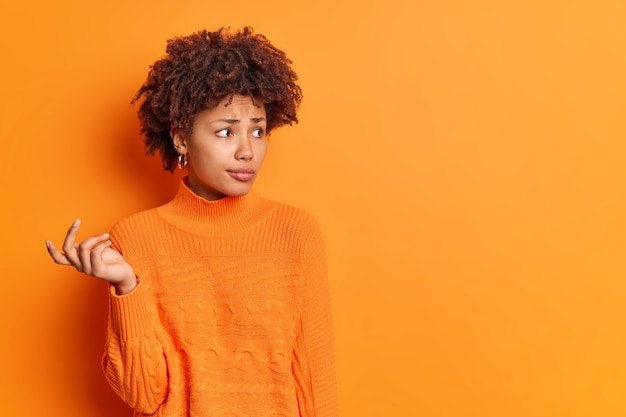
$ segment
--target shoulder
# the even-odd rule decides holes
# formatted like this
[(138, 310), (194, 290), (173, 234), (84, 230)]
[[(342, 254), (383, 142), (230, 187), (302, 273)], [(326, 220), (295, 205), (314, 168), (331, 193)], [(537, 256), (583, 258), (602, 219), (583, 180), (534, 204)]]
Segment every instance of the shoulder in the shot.
[(153, 209), (144, 210), (127, 216), (116, 223), (111, 229), (111, 233), (122, 233), (127, 230), (136, 231), (132, 229), (139, 229), (151, 226), (158, 219), (157, 208), (151, 208)]
[(149, 242), (151, 236), (157, 236), (165, 226), (164, 223), (158, 214), (157, 208), (152, 208), (129, 215), (118, 222), (111, 228), (110, 234), (113, 245), (119, 250), (126, 247), (135, 245), (139, 242)]
[(269, 217), (272, 222), (278, 223), (284, 227), (288, 227), (295, 230), (306, 231), (316, 231), (320, 229), (318, 221), (311, 213), (304, 209), (280, 202), (272, 201), (274, 208), (271, 212)]
[(325, 262), (325, 241), (321, 225), (311, 213), (301, 208), (281, 203), (277, 203), (273, 214), (273, 221), (275, 226), (278, 226), (279, 234), (281, 241), (280, 247), (287, 253), (293, 253), (306, 265), (323, 265)]
[(322, 229), (316, 218), (307, 210), (287, 204), (278, 202), (274, 202), (274, 207), (266, 218), (260, 231), (265, 241), (272, 242), (277, 245), (286, 253), (298, 253), (301, 257), (308, 251), (310, 247), (323, 247), (324, 243), (324, 239)]

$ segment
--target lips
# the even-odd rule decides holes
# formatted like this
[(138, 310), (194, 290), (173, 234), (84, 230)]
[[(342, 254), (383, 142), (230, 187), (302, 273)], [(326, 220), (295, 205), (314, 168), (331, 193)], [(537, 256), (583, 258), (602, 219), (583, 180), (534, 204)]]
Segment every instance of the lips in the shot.
[(227, 170), (228, 174), (233, 178), (239, 181), (240, 181), (244, 182), (249, 181), (253, 178), (255, 174), (254, 170), (247, 168), (239, 168), (241, 169), (231, 170)]

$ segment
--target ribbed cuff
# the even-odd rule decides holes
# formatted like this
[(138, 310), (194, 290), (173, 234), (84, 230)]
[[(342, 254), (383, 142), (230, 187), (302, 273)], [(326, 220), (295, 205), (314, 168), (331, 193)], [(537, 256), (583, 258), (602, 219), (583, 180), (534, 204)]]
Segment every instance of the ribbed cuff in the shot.
[(119, 337), (122, 342), (137, 337), (143, 336), (148, 329), (153, 325), (146, 293), (143, 286), (140, 282), (129, 294), (117, 295), (113, 286), (110, 287), (111, 309), (111, 321), (112, 329)]

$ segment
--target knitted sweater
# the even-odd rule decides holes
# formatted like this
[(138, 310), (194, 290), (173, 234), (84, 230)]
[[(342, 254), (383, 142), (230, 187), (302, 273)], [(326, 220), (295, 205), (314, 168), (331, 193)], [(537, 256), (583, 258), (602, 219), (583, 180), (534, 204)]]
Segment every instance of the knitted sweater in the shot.
[(335, 377), (332, 320), (324, 247), (320, 229), (312, 217), (304, 211), (265, 199), (253, 193), (240, 197), (228, 197), (215, 201), (207, 201), (197, 196), (182, 182), (178, 193), (172, 201), (160, 207), (135, 214), (118, 223), (110, 232), (113, 245), (132, 266), (139, 280), (138, 286), (130, 293), (118, 297), (111, 287), (109, 321), (103, 367), (109, 384), (135, 411), (135, 415), (218, 417), (321, 417), (338, 415)]

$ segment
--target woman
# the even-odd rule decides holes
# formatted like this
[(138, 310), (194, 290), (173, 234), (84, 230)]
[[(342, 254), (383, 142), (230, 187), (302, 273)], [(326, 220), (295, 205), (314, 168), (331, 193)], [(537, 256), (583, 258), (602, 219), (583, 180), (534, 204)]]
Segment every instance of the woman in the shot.
[(264, 37), (245, 27), (241, 32), (205, 31), (168, 41), (166, 56), (156, 62), (134, 100), (142, 100), (139, 111), (148, 154), (159, 152), (165, 169), (172, 171), (177, 165), (188, 170), (176, 196), (163, 206), (132, 215), (114, 226), (110, 234), (96, 235), (77, 244), (78, 219), (68, 231), (61, 252), (49, 241), (45, 242), (54, 261), (110, 283), (110, 312), (103, 366), (108, 383), (135, 411), (135, 416), (337, 416), (337, 405), (331, 308), (322, 235), (316, 221), (304, 211), (263, 198), (250, 191), (264, 160), (267, 136), (274, 128), (297, 121), (296, 112), (302, 97), (290, 60)]

